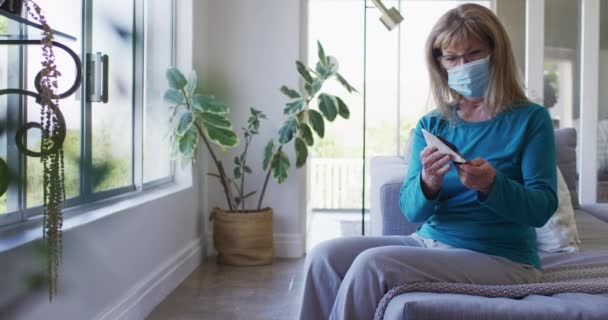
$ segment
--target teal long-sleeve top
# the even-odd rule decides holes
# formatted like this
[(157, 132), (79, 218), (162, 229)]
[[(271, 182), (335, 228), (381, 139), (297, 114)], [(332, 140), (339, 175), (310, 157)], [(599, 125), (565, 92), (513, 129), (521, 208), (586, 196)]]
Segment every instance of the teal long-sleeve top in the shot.
[[(416, 231), (419, 235), (445, 243), (451, 246), (503, 257), (519, 263), (529, 264), (540, 270), (541, 264), (536, 248), (536, 228), (544, 225), (557, 208), (556, 184), (556, 156), (554, 134), (551, 118), (544, 107), (531, 103), (503, 111), (493, 118), (482, 122), (466, 122), (460, 119), (453, 108), (454, 119), (452, 123), (440, 116), (438, 112), (432, 112), (423, 117), (418, 123), (412, 139), (412, 154), (407, 175), (400, 192), (400, 208), (411, 222), (426, 222)], [(451, 142), (457, 147), (465, 159), (484, 158), (495, 168), (496, 174), (491, 190), (487, 195), (468, 189), (460, 181), (456, 170), (453, 166), (445, 175), (439, 194), (433, 199), (427, 199), (421, 189), (421, 174), (422, 166), (419, 154), (426, 146), (422, 133), (422, 128)]]

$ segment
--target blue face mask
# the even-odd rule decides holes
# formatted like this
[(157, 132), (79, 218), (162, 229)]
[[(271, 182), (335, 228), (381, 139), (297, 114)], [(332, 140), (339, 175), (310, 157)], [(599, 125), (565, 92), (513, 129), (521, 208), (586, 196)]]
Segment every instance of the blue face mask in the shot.
[(447, 70), (448, 74), (448, 86), (466, 98), (476, 98), (484, 96), (486, 90), (489, 82), (490, 74), (490, 55), (488, 57), (454, 67)]

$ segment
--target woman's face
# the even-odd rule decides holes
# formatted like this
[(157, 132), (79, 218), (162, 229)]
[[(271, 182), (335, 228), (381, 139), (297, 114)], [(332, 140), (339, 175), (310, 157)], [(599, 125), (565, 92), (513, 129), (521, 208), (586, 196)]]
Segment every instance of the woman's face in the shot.
[(470, 39), (454, 46), (442, 49), (442, 56), (438, 57), (440, 62), (444, 68), (449, 69), (459, 65), (467, 63), (487, 57), (492, 51), (486, 43), (477, 39)]

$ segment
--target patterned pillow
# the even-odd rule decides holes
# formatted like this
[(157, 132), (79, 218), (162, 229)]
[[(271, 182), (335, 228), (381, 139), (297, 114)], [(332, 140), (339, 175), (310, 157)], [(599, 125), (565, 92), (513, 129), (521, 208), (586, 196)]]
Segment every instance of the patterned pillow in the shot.
[(558, 207), (554, 214), (544, 226), (536, 229), (537, 237), (536, 243), (538, 251), (553, 252), (577, 252), (579, 249), (580, 240), (578, 236), (576, 222), (574, 218), (574, 210), (571, 201), (570, 193), (559, 167), (557, 168), (558, 186)]

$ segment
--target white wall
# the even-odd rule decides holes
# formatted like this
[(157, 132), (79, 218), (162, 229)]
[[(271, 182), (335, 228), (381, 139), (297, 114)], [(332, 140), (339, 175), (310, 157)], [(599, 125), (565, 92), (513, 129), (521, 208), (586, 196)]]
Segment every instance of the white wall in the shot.
[[(199, 24), (195, 29), (194, 64), (204, 79), (201, 88), (207, 93), (212, 93), (229, 104), (235, 128), (245, 127), (249, 113), (249, 107), (253, 106), (265, 112), (269, 119), (261, 123), (261, 134), (251, 143), (248, 162), (255, 173), (246, 180), (246, 191), (257, 190), (261, 192), (264, 176), (261, 167), (264, 146), (271, 137), (276, 137), (278, 130), (284, 119), (282, 110), (286, 100), (279, 90), (281, 84), (297, 88), (300, 84), (294, 62), (302, 57), (303, 12), (304, 0), (259, 0), (253, 1), (231, 0), (206, 0), (195, 2), (194, 12)], [(300, 256), (304, 254), (306, 191), (306, 171), (302, 169), (296, 171), (292, 169), (287, 181), (280, 186), (271, 180), (265, 196), (264, 206), (273, 207), (275, 212), (274, 227), (276, 252), (278, 256)], [(212, 180), (209, 186), (209, 202), (207, 213), (215, 206), (226, 208), (226, 201), (219, 184)], [(228, 173), (232, 173), (234, 153), (228, 153), (223, 156)], [(285, 150), (294, 165), (295, 161), (293, 147), (290, 143)], [(257, 196), (247, 204), (251, 209), (257, 205)], [(209, 165), (210, 171), (215, 172), (215, 166)], [(211, 227), (207, 231), (210, 240)]]
[[(180, 187), (174, 187), (120, 202), (111, 206), (116, 212), (110, 214), (103, 210), (91, 210), (66, 221), (66, 225), (77, 225), (64, 231), (63, 254), (63, 263), (60, 270), (59, 294), (50, 305), (46, 290), (31, 293), (24, 289), (25, 271), (33, 269), (36, 265), (32, 255), (33, 243), (26, 244), (0, 254), (0, 319), (142, 319), (178, 284), (199, 264), (202, 255), (201, 224), (197, 179), (191, 179), (191, 170), (187, 169), (178, 176)], [(180, 0), (178, 10), (178, 61), (181, 68), (190, 69), (192, 65), (192, 0)], [(82, 220), (89, 220), (87, 224), (78, 225)], [(0, 241), (6, 241), (0, 234)]]

